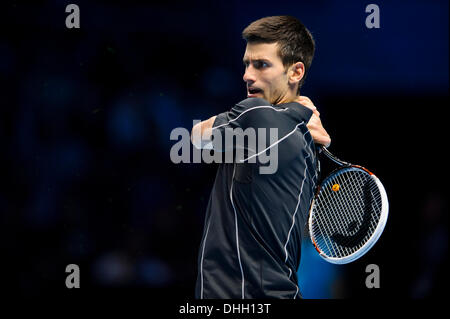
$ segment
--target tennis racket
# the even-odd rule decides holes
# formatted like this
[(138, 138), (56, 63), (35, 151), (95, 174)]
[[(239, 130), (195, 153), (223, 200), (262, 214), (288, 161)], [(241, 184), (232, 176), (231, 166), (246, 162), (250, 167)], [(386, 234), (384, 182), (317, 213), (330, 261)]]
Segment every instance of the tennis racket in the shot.
[[(338, 264), (344, 264), (352, 262), (359, 258), (369, 251), (378, 240), (384, 229), (387, 220), (389, 207), (387, 194), (380, 180), (371, 172), (365, 168), (342, 161), (337, 158), (323, 146), (318, 151), (340, 166), (330, 173), (319, 185), (311, 205), (308, 223), (310, 236), (313, 244), (322, 258), (331, 263)], [(318, 169), (320, 173), (320, 164), (318, 160)]]

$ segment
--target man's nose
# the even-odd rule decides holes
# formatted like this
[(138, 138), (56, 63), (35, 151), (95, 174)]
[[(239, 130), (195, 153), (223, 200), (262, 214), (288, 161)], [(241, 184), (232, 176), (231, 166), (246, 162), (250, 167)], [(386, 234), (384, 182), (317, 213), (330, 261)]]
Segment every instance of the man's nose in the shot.
[(254, 83), (256, 80), (254, 72), (251, 70), (251, 66), (250, 66), (248, 67), (247, 67), (243, 76), (243, 78), (244, 82), (249, 83)]

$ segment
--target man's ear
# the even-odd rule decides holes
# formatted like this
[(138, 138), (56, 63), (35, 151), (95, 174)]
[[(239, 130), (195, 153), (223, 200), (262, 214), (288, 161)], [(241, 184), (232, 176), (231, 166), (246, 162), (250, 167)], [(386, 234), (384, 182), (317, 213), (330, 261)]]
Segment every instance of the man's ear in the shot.
[(305, 67), (303, 63), (301, 62), (295, 62), (289, 69), (289, 83), (293, 85), (299, 83), (304, 76), (305, 72)]

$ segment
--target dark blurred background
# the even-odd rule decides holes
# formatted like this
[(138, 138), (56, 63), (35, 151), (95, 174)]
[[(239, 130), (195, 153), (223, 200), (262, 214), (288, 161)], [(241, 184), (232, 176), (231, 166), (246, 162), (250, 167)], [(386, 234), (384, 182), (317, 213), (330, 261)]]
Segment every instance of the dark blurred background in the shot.
[[(380, 7), (380, 29), (368, 29), (365, 25), (367, 2), (361, 1), (121, 1), (10, 1), (1, 3), (0, 54), (1, 101), (0, 106), (0, 206), (2, 222), (2, 281), (23, 297), (65, 291), (66, 264), (78, 264), (81, 272), (81, 290), (128, 288), (153, 298), (193, 298), (198, 252), (206, 207), (218, 164), (173, 164), (168, 154), (176, 141), (169, 140), (170, 132), (177, 127), (191, 128), (193, 119), (202, 120), (227, 110), (246, 97), (242, 61), (245, 45), (240, 33), (249, 23), (264, 16), (286, 14), (297, 16), (312, 33), (316, 41), (316, 55), (301, 94), (311, 98), (321, 112), (322, 121), (333, 139), (331, 149), (339, 158), (371, 168), (384, 184), (390, 200), (390, 215), (383, 235), (371, 251), (353, 264), (342, 266), (328, 264), (315, 254), (309, 240), (305, 238), (299, 275), (304, 298), (424, 298), (441, 296), (448, 283), (448, 199), (445, 178), (447, 137), (444, 120), (448, 103), (449, 66), (448, 61), (448, 1), (374, 1)], [(365, 267), (371, 263), (379, 265), (381, 289), (367, 289)], [(76, 3), (80, 9), (80, 29), (66, 29), (66, 5)]]

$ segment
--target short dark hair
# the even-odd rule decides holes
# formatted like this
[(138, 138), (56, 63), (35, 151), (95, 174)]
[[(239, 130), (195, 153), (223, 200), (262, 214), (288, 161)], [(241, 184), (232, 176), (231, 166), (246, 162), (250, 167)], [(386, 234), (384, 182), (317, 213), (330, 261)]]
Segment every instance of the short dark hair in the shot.
[(278, 53), (281, 59), (283, 64), (286, 69), (293, 64), (297, 62), (302, 62), (305, 67), (305, 74), (299, 84), (298, 93), (299, 93), (312, 62), (315, 50), (315, 42), (310, 32), (297, 18), (290, 16), (272, 16), (259, 19), (253, 22), (243, 30), (242, 35), (245, 40), (249, 43), (278, 43), (279, 49)]

